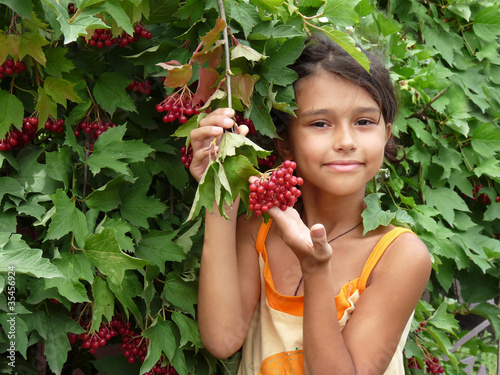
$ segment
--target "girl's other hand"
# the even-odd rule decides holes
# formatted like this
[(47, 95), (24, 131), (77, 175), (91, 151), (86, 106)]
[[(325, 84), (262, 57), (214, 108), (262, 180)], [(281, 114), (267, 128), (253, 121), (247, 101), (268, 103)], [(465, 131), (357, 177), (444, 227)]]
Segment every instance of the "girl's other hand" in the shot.
[[(210, 113), (199, 122), (199, 127), (191, 131), (190, 135), (191, 141), (191, 145), (193, 149), (193, 159), (190, 166), (190, 171), (194, 178), (199, 182), (209, 163), (209, 158), (217, 154), (218, 150), (218, 146), (221, 136), (225, 129), (231, 129), (235, 124), (234, 118), (235, 113), (233, 109), (227, 108), (219, 108)], [(245, 136), (248, 132), (248, 127), (243, 125), (239, 127), (239, 133)], [(216, 137), (215, 145), (213, 142)]]
[(325, 228), (322, 224), (314, 224), (310, 229), (305, 225), (297, 211), (293, 208), (289, 208), (285, 211), (280, 210), (277, 206), (269, 209), (268, 213), (276, 224), (278, 228), (280, 235), (283, 240), (295, 254), (299, 260), (304, 275), (314, 272), (316, 266), (327, 264), (332, 257), (333, 251), (327, 240)]

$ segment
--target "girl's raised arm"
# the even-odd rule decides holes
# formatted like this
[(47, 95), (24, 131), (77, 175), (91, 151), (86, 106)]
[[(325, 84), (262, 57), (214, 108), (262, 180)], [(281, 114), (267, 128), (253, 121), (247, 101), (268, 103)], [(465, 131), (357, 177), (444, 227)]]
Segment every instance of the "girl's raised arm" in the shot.
[[(225, 358), (236, 352), (241, 346), (247, 334), (251, 319), (260, 295), (260, 279), (257, 254), (255, 250), (255, 242), (250, 233), (257, 233), (258, 226), (256, 220), (248, 222), (237, 218), (239, 199), (226, 210), (230, 220), (221, 217), (215, 203), (213, 213), (206, 212), (205, 233), (200, 272), (198, 304), (198, 319), (201, 338), (205, 347), (216, 357)], [(190, 170), (195, 179), (199, 182), (208, 164), (209, 158), (217, 154), (218, 146), (212, 144), (215, 137), (222, 135), (224, 129), (230, 129), (234, 124), (234, 111), (230, 109), (217, 109), (200, 121), (200, 127), (191, 132), (191, 144), (193, 148), (193, 159)], [(240, 133), (245, 135), (248, 129), (240, 127)]]

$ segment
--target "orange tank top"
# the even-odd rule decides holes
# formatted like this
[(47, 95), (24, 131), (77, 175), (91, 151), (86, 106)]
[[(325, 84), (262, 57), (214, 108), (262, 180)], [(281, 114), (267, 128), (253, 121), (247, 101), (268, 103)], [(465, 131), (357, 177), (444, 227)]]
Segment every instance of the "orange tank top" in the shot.
[[(302, 329), (304, 300), (304, 296), (294, 296), (282, 295), (275, 290), (267, 256), (267, 252), (265, 242), (273, 220), (269, 220), (268, 224), (262, 223), (257, 236), (256, 249), (259, 256), (259, 262), (261, 278), (261, 294), (260, 301), (253, 316), (249, 331), (243, 345), (242, 356), (238, 375), (297, 374), (304, 374), (302, 345), (303, 333)], [(339, 324), (342, 330), (345, 326), (354, 310), (359, 297), (364, 290), (372, 271), (390, 244), (400, 235), (412, 231), (405, 228), (394, 228), (380, 239), (374, 248), (362, 270), (360, 277), (344, 285), (335, 299)], [(385, 375), (404, 375), (403, 356), (402, 352), (408, 335), (413, 315), (412, 314), (401, 337), (399, 344)]]

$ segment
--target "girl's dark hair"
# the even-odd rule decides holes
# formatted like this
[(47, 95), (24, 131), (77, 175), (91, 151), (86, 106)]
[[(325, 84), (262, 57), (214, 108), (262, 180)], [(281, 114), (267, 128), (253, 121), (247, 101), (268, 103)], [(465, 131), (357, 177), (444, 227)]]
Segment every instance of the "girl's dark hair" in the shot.
[[(381, 109), (383, 117), (386, 123), (393, 123), (397, 112), (397, 100), (395, 94), (394, 87), (388, 70), (380, 59), (372, 53), (361, 51), (366, 55), (370, 62), (369, 73), (348, 53), (330, 38), (321, 36), (314, 36), (307, 41), (307, 44), (301, 55), (290, 68), (296, 72), (300, 79), (316, 73), (321, 70), (336, 74), (361, 87), (367, 90)], [(404, 152), (402, 158), (398, 158), (398, 147), (395, 143), (392, 134), (385, 148), (385, 156), (388, 161), (393, 162), (401, 162), (405, 157)]]

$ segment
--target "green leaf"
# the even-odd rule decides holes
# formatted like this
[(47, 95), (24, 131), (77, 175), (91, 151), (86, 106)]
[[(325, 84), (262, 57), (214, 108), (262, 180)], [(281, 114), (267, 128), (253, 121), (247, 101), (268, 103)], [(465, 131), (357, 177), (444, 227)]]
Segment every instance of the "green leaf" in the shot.
[(57, 19), (61, 26), (61, 30), (64, 35), (64, 44), (66, 45), (76, 41), (80, 35), (87, 35), (87, 29), (91, 30), (101, 28), (107, 28), (107, 25), (99, 18), (95, 17), (91, 14), (85, 11), (78, 16), (71, 24), (69, 21), (69, 16), (67, 12), (63, 7), (64, 11), (56, 11)]
[(89, 208), (98, 210), (104, 212), (108, 212), (113, 210), (119, 206), (121, 199), (119, 193), (121, 189), (125, 182), (124, 178), (121, 175), (97, 189), (87, 196), (85, 201)]
[(445, 301), (441, 303), (432, 316), (428, 319), (428, 323), (434, 325), (435, 327), (451, 334), (455, 334), (455, 331), (461, 330), (458, 322), (455, 318), (453, 314), (448, 313), (447, 310), (449, 303), (446, 299)]
[(3, 4), (10, 8), (16, 13), (23, 18), (31, 19), (33, 6), (32, 2), (28, 0), (0, 0), (0, 4)]
[(230, 14), (230, 18), (234, 20), (239, 23), (243, 30), (245, 37), (249, 35), (253, 27), (257, 25), (261, 21), (257, 11), (255, 7), (249, 4), (241, 3), (236, 6), (232, 7), (226, 11)]
[(133, 99), (127, 93), (126, 88), (130, 83), (130, 79), (116, 72), (108, 72), (100, 75), (94, 87), (93, 92), (94, 98), (96, 101), (104, 110), (112, 115), (117, 108), (128, 111), (137, 112)]
[(403, 26), (391, 17), (390, 18), (386, 18), (382, 13), (378, 13), (377, 18), (377, 22), (383, 35), (390, 35), (395, 33), (399, 31), (402, 27)]
[(480, 164), (476, 167), (474, 169), (474, 173), (479, 177), (483, 175), (489, 176), (495, 178), (500, 178), (500, 160), (492, 159), (488, 159)]
[(484, 303), (484, 302), (475, 306), (471, 311), (471, 313), (479, 315), (487, 318), (490, 322), (494, 330), (496, 337), (500, 337), (500, 309), (496, 306), (489, 303)]
[(171, 316), (173, 321), (177, 324), (181, 334), (181, 340), (179, 345), (182, 347), (189, 342), (193, 343), (195, 347), (199, 348), (203, 348), (198, 328), (197, 322), (183, 314), (174, 311)]
[(109, 288), (107, 283), (105, 279), (99, 276), (95, 278), (95, 279), (92, 285), (93, 305), (92, 303), (92, 323), (91, 327), (89, 331), (92, 332), (98, 330), (102, 320), (103, 315), (109, 323), (111, 321), (114, 315), (114, 305), (115, 297)]
[(382, 210), (380, 206), (379, 201), (377, 194), (370, 194), (365, 197), (364, 201), (366, 202), (367, 206), (362, 214), (363, 220), (364, 230), (364, 234), (372, 230), (377, 228), (381, 225), (383, 226), (387, 226), (395, 216), (395, 213)]
[(500, 130), (498, 126), (492, 123), (484, 123), (476, 129), (473, 133), (471, 137), (471, 145), (473, 149), (487, 159), (494, 158), (495, 154), (500, 151)]
[(24, 108), (22, 102), (14, 95), (9, 94), (8, 91), (0, 90), (0, 138), (4, 138), (9, 131), (12, 125), (19, 129), (21, 129), (23, 121)]
[[(10, 343), (14, 342), (15, 350), (21, 354), (27, 360), (28, 337), (29, 329), (26, 323), (21, 315), (9, 315), (2, 312), (0, 315), (0, 325), (3, 327), (5, 336), (7, 337), (7, 333), (9, 339), (6, 344), (5, 351), (13, 344)], [(9, 331), (7, 327), (12, 327), (15, 329), (13, 331)], [(4, 358), (6, 358), (8, 354), (3, 354)], [(11, 323), (14, 322), (14, 325)]]
[(123, 218), (135, 226), (145, 228), (150, 228), (147, 219), (151, 218), (163, 213), (167, 209), (166, 205), (161, 202), (156, 198), (146, 195), (147, 191), (139, 191), (132, 189), (122, 195), (122, 202), (120, 212)]
[(95, 175), (103, 168), (109, 168), (121, 174), (133, 176), (127, 164), (144, 160), (153, 150), (150, 146), (145, 144), (140, 139), (128, 140), (121, 140), (125, 134), (126, 130), (125, 125), (120, 125), (109, 129), (100, 135), (95, 143), (93, 152), (88, 158), (87, 163), (91, 172)]
[(25, 196), (25, 191), (23, 187), (16, 179), (9, 177), (0, 177), (0, 202), (6, 194), (16, 196), (14, 197), (24, 198)]
[(368, 59), (364, 53), (363, 53), (356, 47), (355, 42), (348, 34), (339, 31), (330, 26), (324, 26), (320, 29), (333, 40), (338, 44), (358, 62), (365, 70), (369, 71), (369, 67), (370, 63)]
[(327, 0), (324, 7), (323, 14), (325, 16), (334, 24), (337, 26), (352, 26), (359, 22), (359, 17), (355, 10), (355, 6), (359, 3), (360, 0)]
[(165, 274), (165, 262), (170, 261), (180, 262), (185, 259), (186, 255), (182, 248), (175, 243), (173, 239), (177, 234), (177, 232), (168, 233), (163, 231), (151, 231), (144, 235), (142, 239), (137, 246), (136, 255), (144, 259), (150, 260), (151, 264), (158, 266), (161, 272)]
[(103, 274), (109, 277), (112, 283), (120, 286), (124, 278), (125, 271), (129, 269), (142, 269), (149, 261), (131, 257), (121, 251), (115, 236), (115, 230), (110, 228), (106, 228), (96, 235), (92, 234), (85, 240), (84, 254), (93, 266), (94, 266)]
[(42, 47), (50, 43), (41, 35), (37, 32), (25, 32), (20, 35), (18, 48), (19, 58), (21, 60), (27, 55), (31, 56), (35, 60), (41, 65), (45, 66), (46, 62), (46, 57), (43, 50), (42, 51)]
[(40, 278), (50, 278), (63, 276), (56, 266), (52, 265), (49, 260), (42, 257), (42, 251), (38, 249), (32, 249), (21, 239), (21, 235), (8, 233), (0, 233), (0, 272), (5, 273), (9, 271), (8, 267), (13, 265), (16, 269), (16, 273), (25, 274)]
[(107, 278), (108, 286), (114, 294), (125, 310), (125, 314), (128, 319), (130, 311), (133, 314), (138, 322), (142, 322), (142, 315), (137, 305), (134, 300), (135, 297), (141, 294), (143, 287), (142, 283), (138, 279), (137, 275), (131, 272), (126, 272), (123, 281), (120, 285), (114, 284), (111, 278)]
[(91, 266), (87, 259), (80, 253), (76, 254), (64, 253), (61, 255), (61, 259), (54, 259), (53, 264), (58, 267), (58, 268), (64, 276), (51, 279), (45, 281), (45, 289), (56, 288), (61, 295), (73, 303), (89, 302), (86, 287), (78, 280), (82, 279), (92, 283), (94, 278)]
[(70, 152), (68, 148), (59, 148), (57, 151), (45, 153), (46, 161), (47, 175), (51, 178), (57, 181), (63, 181), (65, 188), (69, 188), (69, 179), (71, 175), (73, 164), (71, 157)]
[(424, 192), (426, 199), (426, 203), (431, 206), (436, 208), (440, 212), (442, 216), (449, 224), (453, 225), (455, 215), (454, 210), (460, 211), (469, 212), (469, 209), (461, 197), (453, 190), (449, 188), (443, 187), (439, 187), (435, 189), (425, 186), (424, 188)]
[(62, 105), (66, 108), (67, 104), (67, 100), (74, 102), (81, 102), (81, 98), (78, 96), (74, 90), (75, 83), (70, 82), (64, 79), (49, 76), (45, 79), (44, 86), (45, 93), (46, 93), (57, 103)]
[(134, 233), (134, 228), (127, 222), (119, 217), (117, 217), (112, 219), (108, 218), (96, 228), (96, 232), (100, 231), (104, 228), (113, 228), (116, 232), (116, 236), (120, 249), (130, 252), (135, 252), (135, 244), (132, 239), (127, 233)]
[(246, 191), (248, 191), (249, 184), (248, 180), (250, 176), (255, 176), (259, 174), (259, 173), (250, 162), (247, 157), (242, 155), (237, 155), (239, 156), (228, 158), (226, 159), (223, 165), (225, 172), (230, 184), (232, 195), (233, 200), (235, 200), (239, 194), (242, 194)]
[(267, 11), (271, 13), (278, 13), (279, 9), (282, 5), (283, 1), (279, 0), (253, 0), (252, 3), (256, 5), (259, 8)]
[(51, 197), (54, 203), (55, 211), (48, 229), (45, 241), (53, 239), (59, 239), (71, 232), (73, 232), (77, 243), (81, 246), (84, 244), (88, 231), (85, 216), (77, 207), (76, 209), (74, 202), (60, 189), (54, 194)]
[(182, 310), (187, 312), (193, 316), (195, 316), (195, 311), (194, 306), (197, 302), (197, 297), (198, 285), (196, 281), (185, 281), (178, 275), (172, 272), (169, 272), (165, 280), (165, 286), (162, 294), (162, 298), (166, 299), (166, 300)]
[(202, 222), (202, 220), (197, 220), (191, 227), (191, 228), (186, 231), (180, 236), (179, 236), (175, 242), (177, 245), (181, 247), (186, 254), (191, 251), (191, 250), (193, 246), (193, 242), (191, 238), (197, 234), (201, 226)]
[(61, 374), (62, 369), (67, 360), (67, 353), (72, 349), (68, 339), (67, 334), (69, 332), (80, 332), (83, 330), (68, 314), (54, 313), (47, 316), (47, 339), (44, 343), (45, 347), (45, 354), (49, 366), (52, 371), (57, 374)]
[(116, 22), (117, 26), (123, 28), (129, 35), (133, 35), (134, 29), (128, 16), (118, 1), (114, 0), (108, 0), (103, 2), (102, 6), (103, 10), (109, 14), (113, 19)]
[(75, 67), (73, 61), (65, 57), (69, 49), (60, 47), (58, 48), (50, 48), (45, 51), (45, 56), (47, 60), (45, 70), (48, 75), (57, 77), (62, 78), (63, 73), (67, 73), (72, 71)]
[[(179, 342), (177, 341), (171, 326), (158, 315), (150, 326), (142, 332), (142, 336), (149, 339), (150, 344), (148, 347), (148, 352), (144, 361), (141, 367), (141, 373), (149, 371), (161, 357), (163, 352), (170, 362), (174, 357)], [(179, 372), (179, 368), (175, 367), (178, 372)]]
[(478, 36), (487, 41), (491, 40), (496, 36), (500, 34), (500, 5), (493, 5), (495, 6), (486, 7), (480, 10), (476, 15), (474, 19), (473, 28), (474, 31)]
[(38, 120), (39, 118), (39, 125), (45, 123), (50, 116), (56, 119), (57, 115), (57, 104), (45, 91), (43, 87), (38, 87), (38, 101), (35, 108), (39, 113)]

